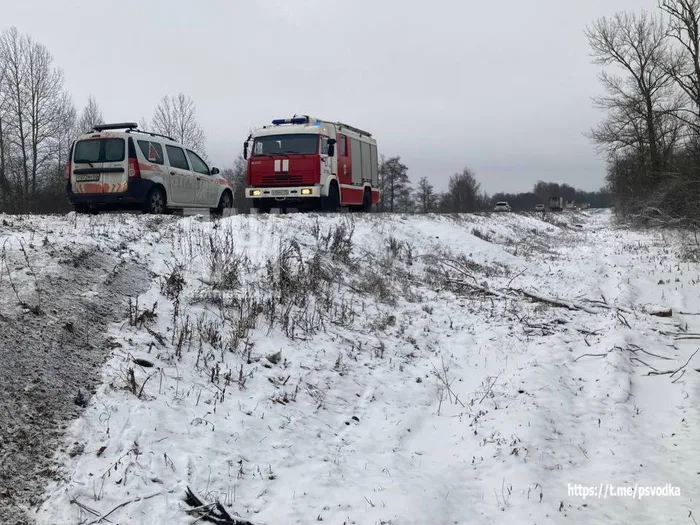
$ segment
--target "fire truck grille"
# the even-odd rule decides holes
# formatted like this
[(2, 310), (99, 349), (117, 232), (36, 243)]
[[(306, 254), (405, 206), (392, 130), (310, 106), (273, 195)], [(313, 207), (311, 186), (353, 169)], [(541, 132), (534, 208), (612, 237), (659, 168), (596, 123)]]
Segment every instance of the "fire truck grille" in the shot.
[(300, 185), (304, 183), (304, 177), (301, 175), (277, 174), (279, 175), (270, 175), (262, 177), (262, 183), (265, 185), (272, 185), (287, 186)]

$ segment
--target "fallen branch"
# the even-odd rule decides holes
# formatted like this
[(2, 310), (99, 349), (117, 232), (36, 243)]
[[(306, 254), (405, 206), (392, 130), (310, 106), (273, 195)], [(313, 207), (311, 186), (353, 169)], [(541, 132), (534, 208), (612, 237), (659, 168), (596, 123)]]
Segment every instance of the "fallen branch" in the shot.
[(635, 353), (638, 351), (640, 351), (646, 354), (660, 359), (667, 360), (671, 360), (672, 358), (664, 356), (662, 356), (647, 351), (635, 344), (629, 343), (628, 344), (628, 349)]
[(681, 374), (676, 379), (672, 380), (672, 383), (676, 383), (678, 381), (685, 375), (686, 371), (687, 370), (683, 370)]
[(609, 352), (601, 354), (593, 354), (589, 353), (583, 354), (580, 356), (574, 359), (574, 361), (577, 361), (582, 358), (587, 356), (594, 357), (603, 357), (607, 356)]
[(185, 503), (192, 508), (185, 511), (189, 514), (199, 515), (199, 519), (222, 525), (253, 525), (251, 522), (234, 518), (230, 516), (219, 501), (209, 504), (204, 504), (187, 486), (185, 497)]
[[(85, 511), (93, 515), (94, 516), (100, 516), (99, 512), (78, 501), (78, 500), (74, 498), (69, 501), (69, 502), (76, 505)], [(111, 521), (105, 518), (101, 518), (104, 519), (102, 520), (108, 523), (112, 523)]]
[[(666, 375), (670, 374), (670, 377), (672, 377), (676, 374), (681, 371), (685, 372), (684, 370), (689, 363), (692, 359), (700, 350), (700, 348), (694, 352), (682, 366), (675, 370), (671, 370), (659, 372), (650, 372), (646, 375), (651, 376), (662, 375)], [(679, 376), (676, 380), (681, 378)]]
[(581, 310), (593, 314), (600, 313), (593, 309), (589, 308), (582, 304), (557, 298), (545, 296), (537, 293), (522, 289), (510, 289), (536, 301), (542, 302), (556, 306), (564, 307), (570, 310)]
[(659, 370), (640, 359), (636, 357), (633, 357), (629, 359), (632, 361), (637, 361), (641, 363), (655, 371), (657, 371)]
[(481, 285), (461, 280), (449, 279), (445, 281), (451, 284), (465, 286), (474, 290), (479, 291), (488, 295), (492, 295), (501, 298), (506, 298), (506, 295), (498, 291), (490, 289)]
[(599, 307), (611, 310), (620, 311), (627, 313), (634, 313), (630, 308), (624, 307), (611, 304), (606, 301), (600, 301), (588, 299), (586, 301)]
[(86, 525), (94, 525), (104, 520), (108, 516), (115, 512), (115, 511), (132, 503), (139, 502), (137, 501), (147, 500), (162, 494), (162, 492), (160, 492), (144, 497), (137, 497), (130, 500), (124, 502), (118, 505), (108, 512), (87, 523)]

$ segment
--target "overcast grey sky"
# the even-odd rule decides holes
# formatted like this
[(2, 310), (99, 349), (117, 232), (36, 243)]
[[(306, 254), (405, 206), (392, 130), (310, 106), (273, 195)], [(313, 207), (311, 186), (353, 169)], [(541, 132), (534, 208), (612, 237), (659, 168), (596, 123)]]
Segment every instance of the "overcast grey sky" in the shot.
[(427, 175), (441, 190), (451, 174), (466, 166), (474, 170), (485, 191), (528, 191), (538, 179), (568, 183), (586, 190), (598, 189), (604, 182), (605, 165), (583, 133), (600, 120), (601, 114), (592, 108), (590, 97), (600, 92), (596, 76), (599, 67), (591, 64), (584, 28), (597, 17), (623, 10), (655, 9), (656, 0), (504, 0), (497, 2), (466, 0), (168, 0), (21, 0), (0, 0), (2, 28), (14, 25), (48, 47), (65, 73), (67, 86), (80, 109), (93, 93), (109, 122), (149, 118), (162, 95), (184, 92), (196, 100), (198, 117), (207, 137), (207, 152), (214, 165), (227, 166), (240, 153), (249, 128), (296, 113), (344, 122), (373, 132), (382, 155), (403, 157), (413, 182)]

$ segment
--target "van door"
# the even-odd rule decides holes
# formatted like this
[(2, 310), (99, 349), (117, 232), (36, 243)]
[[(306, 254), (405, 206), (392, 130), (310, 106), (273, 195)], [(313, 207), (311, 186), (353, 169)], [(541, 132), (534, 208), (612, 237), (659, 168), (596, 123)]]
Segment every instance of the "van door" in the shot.
[(187, 154), (190, 162), (195, 179), (196, 191), (196, 198), (195, 203), (202, 206), (215, 207), (219, 205), (216, 201), (218, 196), (218, 186), (211, 175), (209, 168), (205, 162), (195, 153), (191, 150), (187, 150)]
[(93, 137), (77, 141), (73, 150), (71, 185), (75, 193), (88, 194), (120, 193), (126, 191), (128, 177), (126, 153), (126, 142), (124, 137), (106, 137), (102, 135), (97, 135)]
[(177, 204), (184, 205), (188, 205), (195, 204), (196, 196), (196, 187), (194, 174), (192, 173), (183, 149), (175, 146), (166, 145), (166, 149), (169, 165), (170, 184), (172, 200)]

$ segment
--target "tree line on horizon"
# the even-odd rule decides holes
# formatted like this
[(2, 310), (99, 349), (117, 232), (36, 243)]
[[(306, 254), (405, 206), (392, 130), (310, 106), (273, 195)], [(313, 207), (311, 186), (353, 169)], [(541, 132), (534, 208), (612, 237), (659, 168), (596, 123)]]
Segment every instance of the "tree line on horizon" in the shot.
[[(59, 213), (71, 210), (65, 194), (65, 169), (71, 143), (79, 135), (105, 122), (97, 100), (91, 95), (82, 111), (77, 110), (65, 85), (63, 71), (56, 65), (50, 50), (27, 34), (20, 34), (15, 27), (0, 32), (0, 213)], [(421, 177), (414, 186), (409, 179), (408, 168), (398, 156), (381, 159), (379, 173), (382, 200), (377, 209), (381, 212), (421, 213), (458, 213), (490, 210), (496, 200), (507, 200), (515, 211), (532, 209), (537, 202), (546, 203), (550, 196), (560, 196), (596, 206), (609, 206), (609, 199), (605, 191), (586, 193), (564, 184), (538, 182), (531, 192), (514, 194), (501, 193), (491, 196), (482, 191), (474, 173), (467, 168), (451, 176), (446, 191), (438, 192), (427, 177)], [(139, 126), (144, 129), (170, 136), (206, 157), (206, 138), (197, 120), (194, 100), (182, 93), (164, 96), (155, 108), (151, 119), (141, 118)], [(221, 172), (234, 183), (234, 207), (243, 212), (250, 210), (250, 202), (245, 199), (245, 163), (241, 157)]]
[[(377, 212), (400, 213), (469, 213), (491, 211), (497, 201), (508, 201), (513, 211), (532, 211), (537, 204), (541, 203), (547, 206), (550, 197), (561, 197), (565, 200), (572, 200), (577, 203), (586, 203), (595, 208), (610, 207), (612, 203), (612, 195), (604, 188), (592, 193), (583, 191), (566, 184), (538, 181), (530, 192), (512, 193), (497, 193), (491, 196), (482, 190), (474, 172), (467, 168), (450, 176), (446, 191), (438, 191), (426, 176), (421, 177), (415, 185), (411, 183), (408, 173), (408, 166), (404, 165), (399, 156), (388, 158), (382, 158), (379, 165), (379, 187), (382, 193), (382, 199), (377, 207)], [(234, 185), (234, 207), (245, 213), (251, 209), (251, 203), (245, 198), (246, 176), (246, 164), (241, 156), (232, 165), (221, 172)]]

